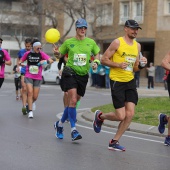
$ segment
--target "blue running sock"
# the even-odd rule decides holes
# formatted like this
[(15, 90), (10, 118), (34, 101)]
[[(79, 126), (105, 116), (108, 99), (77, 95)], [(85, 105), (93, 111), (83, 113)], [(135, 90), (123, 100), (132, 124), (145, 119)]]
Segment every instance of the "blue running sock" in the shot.
[(75, 127), (76, 117), (76, 113), (77, 115), (76, 110), (76, 108), (70, 107), (68, 107), (68, 115), (70, 122), (71, 128)]
[(61, 120), (62, 124), (63, 123), (68, 119), (68, 108), (67, 106), (64, 110)]

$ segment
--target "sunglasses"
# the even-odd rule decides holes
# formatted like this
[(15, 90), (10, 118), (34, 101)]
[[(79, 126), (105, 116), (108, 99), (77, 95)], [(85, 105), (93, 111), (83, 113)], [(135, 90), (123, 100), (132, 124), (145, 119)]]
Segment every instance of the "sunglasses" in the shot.
[(85, 29), (86, 31), (87, 27), (78, 27), (78, 29)]
[(43, 48), (36, 48), (36, 50), (41, 50)]

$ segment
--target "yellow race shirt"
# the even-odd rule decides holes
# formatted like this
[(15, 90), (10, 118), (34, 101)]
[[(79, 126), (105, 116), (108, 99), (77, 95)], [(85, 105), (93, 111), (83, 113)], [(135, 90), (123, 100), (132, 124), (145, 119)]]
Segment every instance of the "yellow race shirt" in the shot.
[(120, 45), (116, 52), (114, 54), (111, 58), (110, 60), (117, 63), (127, 62), (128, 64), (127, 68), (126, 69), (116, 68), (114, 67), (110, 68), (110, 72), (109, 76), (111, 80), (121, 82), (127, 82), (131, 81), (134, 77), (133, 70), (134, 65), (136, 61), (136, 59), (138, 55), (138, 46), (136, 41), (134, 39), (133, 41), (133, 45), (128, 45), (123, 38), (124, 37), (119, 37), (118, 40), (120, 41)]

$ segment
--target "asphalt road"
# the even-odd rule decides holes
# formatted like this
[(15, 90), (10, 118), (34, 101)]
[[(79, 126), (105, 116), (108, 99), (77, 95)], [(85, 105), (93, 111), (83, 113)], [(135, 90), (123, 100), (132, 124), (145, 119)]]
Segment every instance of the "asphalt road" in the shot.
[[(0, 170), (81, 170), (131, 170), (169, 170), (170, 164), (170, 148), (163, 145), (164, 138), (156, 136), (147, 135), (130, 132), (126, 132), (119, 142), (127, 148), (125, 152), (110, 151), (107, 149), (109, 141), (113, 136), (116, 130), (105, 127), (100, 134), (97, 134), (93, 131), (91, 123), (84, 120), (78, 114), (78, 119), (77, 128), (83, 137), (83, 139), (76, 142), (71, 142), (71, 135), (69, 122), (64, 124), (64, 137), (63, 141), (55, 138), (53, 126), (54, 122), (60, 117), (63, 110), (62, 96), (63, 96), (59, 86), (52, 84), (42, 85), (39, 97), (36, 103), (37, 108), (34, 114), (34, 119), (29, 119), (21, 114), (21, 108), (22, 106), (21, 101), (15, 101), (15, 93), (14, 84), (6, 81), (0, 91), (0, 148)], [(85, 97), (82, 98), (81, 104), (79, 110), (109, 103), (111, 102), (110, 92), (101, 90), (87, 90)]]

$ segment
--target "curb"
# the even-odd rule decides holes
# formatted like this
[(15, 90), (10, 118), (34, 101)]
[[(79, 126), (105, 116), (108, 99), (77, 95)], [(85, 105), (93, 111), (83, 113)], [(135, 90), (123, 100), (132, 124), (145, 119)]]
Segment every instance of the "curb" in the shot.
[[(162, 137), (166, 137), (166, 135), (162, 134), (159, 133), (156, 126), (152, 126), (143, 124), (135, 123), (136, 122), (131, 122), (130, 126), (129, 127), (126, 131), (136, 132), (139, 133), (151, 135), (156, 136)], [(87, 121), (92, 122), (93, 122), (94, 113), (89, 110), (84, 110), (81, 115), (81, 117)], [(103, 125), (107, 127), (114, 128), (118, 128), (118, 126), (119, 122), (117, 122), (105, 120), (105, 123)], [(140, 129), (145, 129), (143, 130)], [(167, 132), (167, 129), (166, 130)]]

